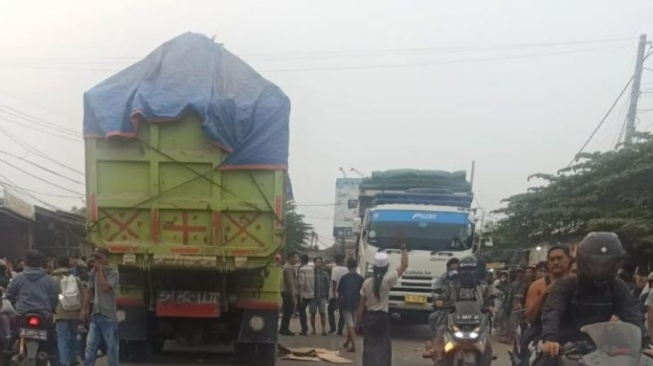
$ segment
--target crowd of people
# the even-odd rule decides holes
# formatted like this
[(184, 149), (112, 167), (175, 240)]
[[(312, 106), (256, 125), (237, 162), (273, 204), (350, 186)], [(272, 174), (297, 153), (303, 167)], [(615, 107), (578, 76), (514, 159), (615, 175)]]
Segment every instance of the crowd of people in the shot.
[[(317, 320), (319, 319), (319, 333), (325, 336), (334, 333), (342, 336), (347, 324), (347, 340), (343, 346), (351, 352), (355, 352), (355, 344), (353, 334), (355, 326), (354, 322), (355, 312), (358, 306), (363, 278), (356, 271), (358, 263), (355, 258), (349, 258), (346, 262), (344, 255), (339, 254), (334, 257), (334, 266), (325, 265), (324, 259), (320, 257), (313, 258), (311, 264), (308, 255), (299, 256), (295, 253), (290, 253), (283, 268), (283, 280), (282, 291), (283, 309), (281, 325), (279, 331), (283, 336), (296, 335), (289, 329), (292, 316), (298, 316), (301, 328), (299, 334), (304, 336), (318, 334)], [(337, 311), (341, 315), (336, 317)]]
[[(44, 344), (44, 349), (50, 357), (49, 364), (67, 366), (80, 364), (79, 359), (83, 360), (84, 365), (94, 365), (99, 352), (107, 356), (108, 365), (118, 365), (118, 352), (116, 294), (119, 278), (118, 270), (108, 264), (109, 252), (104, 249), (97, 249), (90, 259), (70, 257), (46, 258), (38, 251), (29, 251), (23, 259), (11, 261), (6, 258), (0, 259), (0, 290), (4, 296), (0, 310), (0, 331), (2, 331), (2, 347), (4, 354), (10, 353), (13, 342), (17, 336), (16, 327), (25, 315), (34, 313), (39, 315), (45, 320), (48, 339)], [(79, 344), (86, 346), (84, 351)]]
[(333, 334), (344, 335), (346, 325), (346, 337), (342, 347), (349, 352), (356, 352), (356, 334), (363, 334), (363, 366), (389, 366), (392, 358), (392, 350), (390, 338), (390, 317), (388, 311), (388, 305), (390, 290), (397, 282), (408, 266), (408, 257), (406, 249), (402, 244), (402, 255), (399, 267), (393, 270), (389, 269), (389, 256), (385, 253), (376, 253), (372, 270), (372, 276), (365, 279), (357, 272), (358, 264), (356, 258), (347, 258), (341, 254), (334, 256), (333, 266), (326, 266), (322, 257), (315, 257), (311, 264), (308, 256), (289, 253), (283, 266), (282, 297), (282, 316), (279, 333), (286, 336), (294, 336), (290, 329), (291, 318), (297, 315), (301, 328), (299, 334), (305, 336), (318, 334), (316, 320), (319, 315), (321, 335)]
[[(613, 233), (589, 233), (578, 247), (575, 259), (566, 246), (558, 245), (551, 247), (547, 253), (547, 261), (529, 266), (500, 271), (494, 275), (480, 274), (478, 287), (484, 289), (481, 301), (492, 299), (490, 311), (494, 316), (495, 333), (502, 342), (510, 343), (519, 342), (519, 352), (529, 352), (529, 345), (541, 344), (542, 354), (538, 360), (538, 365), (554, 365), (562, 344), (588, 339), (580, 330), (584, 325), (619, 320), (633, 324), (642, 330), (642, 345), (647, 347), (650, 337), (644, 327), (644, 314), (648, 313), (649, 329), (653, 329), (653, 292), (647, 290), (653, 286), (653, 272), (647, 277), (648, 281), (634, 279), (621, 269), (625, 253), (618, 237)], [(435, 312), (428, 318), (433, 340), (428, 342), (424, 356), (437, 359), (441, 357), (438, 338), (442, 331), (443, 307), (442, 296), (434, 295)], [(449, 287), (457, 283), (462, 288), (460, 267), (463, 261), (453, 258), (447, 264), (447, 271), (436, 283), (436, 290)], [(523, 361), (529, 355), (519, 354), (517, 359)], [(521, 338), (515, 341), (518, 327), (521, 331)]]

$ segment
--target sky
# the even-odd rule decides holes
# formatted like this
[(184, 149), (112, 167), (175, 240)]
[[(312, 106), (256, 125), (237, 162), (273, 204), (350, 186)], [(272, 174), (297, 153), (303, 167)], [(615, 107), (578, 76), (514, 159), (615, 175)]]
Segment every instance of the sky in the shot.
[[(365, 174), (392, 168), (467, 170), (476, 162), (474, 189), (478, 205), (488, 212), (501, 207), (501, 200), (535, 185), (526, 178), (536, 172), (554, 172), (566, 166), (585, 142), (633, 73), (638, 36), (648, 32), (653, 38), (653, 2), (636, 0), (621, 3), (609, 0), (547, 1), (437, 1), (433, 0), (227, 1), (104, 1), (36, 0), (17, 2), (1, 1), (0, 27), (0, 182), (22, 186), (34, 200), (63, 208), (79, 205), (83, 187), (82, 94), (117, 71), (140, 59), (162, 43), (189, 30), (211, 36), (280, 87), (292, 101), (289, 169), (296, 201), (325, 244), (331, 242), (336, 178), (341, 176), (340, 166), (352, 177), (351, 167)], [(627, 92), (585, 150), (590, 151), (611, 149), (618, 142), (627, 104)], [(640, 104), (637, 129), (650, 131), (653, 120), (651, 94), (643, 93)], [(642, 90), (653, 90), (653, 72), (645, 70)], [(61, 128), (57, 136), (43, 132), (53, 123)]]

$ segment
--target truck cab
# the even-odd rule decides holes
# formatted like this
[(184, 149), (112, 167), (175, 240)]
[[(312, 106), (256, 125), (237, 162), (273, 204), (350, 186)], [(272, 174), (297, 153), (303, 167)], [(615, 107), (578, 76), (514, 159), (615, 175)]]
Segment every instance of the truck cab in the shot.
[(359, 270), (366, 277), (371, 276), (373, 259), (376, 252), (383, 251), (389, 255), (391, 270), (399, 265), (401, 255), (399, 247), (400, 242), (405, 242), (409, 251), (409, 266), (395, 287), (391, 289), (389, 304), (391, 314), (418, 321), (425, 321), (432, 310), (434, 284), (437, 279), (446, 272), (446, 262), (452, 258), (460, 258), (473, 254), (474, 226), (474, 217), (465, 200), (463, 205), (437, 205), (410, 203), (383, 203), (374, 205), (366, 211), (356, 230), (359, 234)]

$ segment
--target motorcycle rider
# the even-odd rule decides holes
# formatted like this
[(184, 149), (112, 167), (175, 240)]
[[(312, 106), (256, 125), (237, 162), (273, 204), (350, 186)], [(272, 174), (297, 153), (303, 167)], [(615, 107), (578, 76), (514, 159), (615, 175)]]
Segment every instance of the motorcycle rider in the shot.
[(35, 249), (26, 253), (26, 266), (24, 270), (16, 275), (9, 284), (6, 295), (9, 300), (14, 304), (15, 313), (18, 318), (22, 318), (29, 313), (34, 313), (39, 315), (43, 318), (48, 334), (48, 339), (44, 343), (43, 351), (47, 353), (52, 364), (56, 364), (57, 346), (54, 330), (54, 319), (53, 315), (59, 300), (57, 288), (53, 279), (48, 275), (43, 267), (45, 263), (43, 254)]
[[(492, 310), (492, 288), (483, 281), (479, 280), (478, 271), (478, 261), (476, 257), (472, 256), (466, 256), (459, 261), (458, 268), (458, 276), (447, 282), (443, 288), (439, 289), (435, 303), (436, 307), (443, 308), (445, 303), (454, 304), (458, 301), (476, 301), (482, 305), (482, 307)], [(434, 342), (434, 357), (441, 363), (443, 356), (443, 334), (446, 324), (440, 322)], [(442, 315), (440, 319), (444, 318)]]
[(617, 275), (625, 253), (620, 240), (616, 234), (609, 232), (590, 232), (578, 246), (576, 257), (578, 268), (578, 275), (560, 279), (552, 288), (546, 299), (542, 314), (542, 324), (543, 354), (549, 357), (544, 364), (552, 364), (558, 360), (550, 358), (558, 356), (561, 344), (587, 340), (587, 335), (581, 332), (580, 328), (586, 325), (608, 321), (615, 314), (623, 321), (636, 325), (642, 329), (643, 344), (648, 344), (648, 338), (639, 308), (628, 287)]
[[(433, 296), (434, 302), (434, 312), (429, 315), (428, 319), (429, 327), (432, 339), (435, 340), (441, 319), (444, 312), (442, 309), (443, 301), (438, 299), (437, 293), (445, 288), (449, 284), (447, 283), (454, 280), (458, 275), (458, 267), (460, 260), (457, 258), (452, 258), (448, 260), (446, 265), (447, 271), (436, 280), (434, 287), (434, 292)], [(434, 354), (433, 343), (427, 341), (423, 355), (424, 358), (433, 358)]]

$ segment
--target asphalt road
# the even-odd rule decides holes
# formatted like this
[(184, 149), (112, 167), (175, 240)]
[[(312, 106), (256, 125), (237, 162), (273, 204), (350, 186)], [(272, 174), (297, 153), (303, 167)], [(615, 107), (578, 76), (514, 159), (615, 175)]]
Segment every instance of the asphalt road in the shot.
[[(392, 329), (393, 337), (393, 365), (402, 366), (428, 366), (433, 363), (421, 358), (425, 340), (429, 338), (428, 327), (395, 322)], [(173, 365), (184, 366), (207, 365), (234, 365), (233, 361), (228, 353), (213, 349), (207, 349), (191, 352), (169, 345), (165, 354), (158, 357), (152, 365)], [(345, 337), (333, 335), (324, 336), (318, 335), (310, 336), (281, 336), (279, 341), (283, 345), (289, 347), (315, 347), (340, 350)], [(494, 352), (499, 358), (493, 362), (493, 366), (510, 366), (507, 353), (507, 347), (503, 345), (494, 343)], [(325, 362), (304, 362), (278, 359), (277, 366), (306, 366), (329, 365)], [(351, 359), (354, 366), (362, 365), (361, 359), (362, 339), (357, 342), (359, 349), (357, 353), (351, 354), (341, 351), (341, 356)], [(106, 362), (102, 357), (96, 364), (100, 366), (105, 366)], [(299, 327), (295, 319), (291, 329), (297, 331)], [(120, 365), (133, 365), (125, 362)]]

